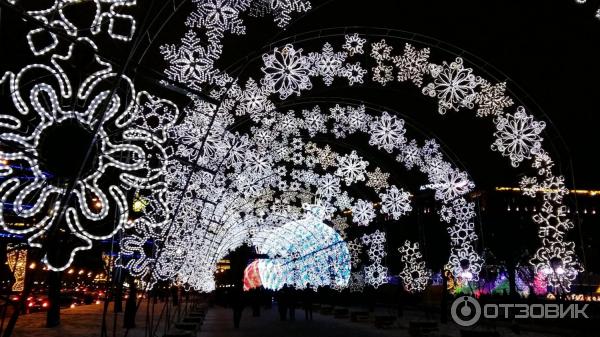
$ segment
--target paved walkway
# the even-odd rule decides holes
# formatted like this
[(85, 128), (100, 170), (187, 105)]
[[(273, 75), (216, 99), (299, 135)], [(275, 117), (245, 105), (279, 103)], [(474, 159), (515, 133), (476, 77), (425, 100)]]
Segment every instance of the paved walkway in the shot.
[[(92, 304), (71, 308), (61, 309), (61, 322), (60, 326), (53, 328), (46, 328), (46, 312), (41, 312), (19, 316), (16, 327), (12, 336), (17, 337), (100, 337), (101, 332), (103, 309), (103, 304)], [(136, 319), (137, 328), (128, 330), (127, 337), (143, 337), (147, 336), (145, 327), (150, 324), (146, 324), (146, 313), (148, 309), (152, 310), (152, 305), (148, 308), (145, 300), (140, 306)], [(108, 336), (112, 337), (114, 323), (116, 318), (116, 336), (123, 337), (126, 331), (123, 327), (123, 313), (115, 315), (112, 311), (112, 302), (109, 306), (106, 320), (107, 326)], [(154, 310), (155, 320), (157, 321), (165, 304), (160, 302), (154, 305)], [(164, 329), (163, 325), (165, 320), (163, 319), (157, 330), (157, 336), (162, 336)], [(156, 328), (156, 322), (153, 324)]]
[[(261, 309), (261, 317), (252, 317), (250, 308), (246, 308), (243, 312), (240, 330), (233, 329), (232, 310), (219, 307), (210, 308), (198, 337), (355, 337), (400, 337), (409, 336), (408, 327), (410, 321), (423, 321), (424, 313), (407, 310), (403, 319), (398, 321), (393, 327), (382, 329), (376, 329), (372, 322), (356, 323), (347, 319), (336, 319), (329, 315), (322, 315), (315, 311), (313, 321), (304, 321), (304, 310), (296, 309), (296, 321), (280, 321), (278, 316), (277, 307), (267, 310)], [(13, 336), (18, 337), (99, 337), (102, 320), (103, 304), (78, 307), (61, 311), (61, 323), (59, 327), (49, 329), (44, 327), (46, 314), (38, 313), (21, 316)], [(136, 318), (138, 328), (130, 330), (126, 336), (130, 337), (147, 337), (146, 324), (146, 308), (145, 302), (141, 305)], [(514, 337), (518, 336), (537, 337), (551, 337), (564, 336), (575, 337), (575, 334), (560, 334), (523, 332), (519, 335), (515, 334), (505, 327), (498, 327), (499, 336)], [(439, 324), (440, 330), (438, 336), (448, 336), (457, 337), (461, 335), (457, 325), (453, 323)], [(125, 337), (125, 331), (122, 327), (122, 314), (117, 314), (116, 319), (116, 336)], [(110, 309), (107, 316), (108, 336), (113, 336), (112, 332), (113, 320), (115, 316)], [(160, 302), (154, 306), (156, 319), (159, 316), (164, 304)], [(164, 330), (163, 326), (159, 324), (156, 335), (151, 337), (162, 337)], [(394, 314), (381, 309), (379, 309), (377, 315)], [(479, 325), (476, 331), (492, 331)]]
[[(296, 310), (296, 321), (280, 321), (276, 307), (269, 310), (261, 310), (261, 317), (253, 317), (249, 308), (244, 309), (239, 331), (233, 328), (232, 309), (217, 308), (210, 308), (198, 337), (329, 337), (399, 337), (410, 336), (408, 330), (409, 321), (423, 321), (421, 312), (406, 312), (405, 317), (392, 327), (384, 329), (376, 329), (371, 322), (360, 323), (352, 322), (348, 319), (336, 319), (329, 315), (321, 315), (315, 312), (313, 321), (304, 321), (304, 310)], [(445, 325), (440, 324), (439, 336), (460, 336), (459, 327), (452, 322)], [(518, 335), (505, 328), (498, 328), (500, 336), (513, 337), (511, 336), (544, 337), (559, 336), (546, 333), (522, 333)], [(493, 331), (479, 326), (476, 331)], [(378, 314), (385, 314), (385, 312), (378, 312)]]

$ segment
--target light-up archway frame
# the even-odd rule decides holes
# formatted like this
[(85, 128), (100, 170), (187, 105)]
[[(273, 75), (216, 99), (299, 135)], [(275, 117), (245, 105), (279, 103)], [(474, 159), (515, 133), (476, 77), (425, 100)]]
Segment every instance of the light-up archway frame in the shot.
[[(561, 186), (561, 182), (551, 181), (548, 176), (546, 181), (536, 183), (532, 180), (524, 181), (526, 193), (533, 194), (538, 190), (550, 190), (539, 185), (546, 185), (550, 184), (554, 186), (558, 185), (559, 189), (549, 189), (553, 191), (556, 190), (560, 191), (549, 196), (546, 192), (543, 197), (549, 199), (554, 199), (549, 201), (543, 212), (536, 217), (536, 221), (543, 224), (547, 219), (560, 221), (555, 225), (545, 226), (546, 232), (542, 232), (545, 237), (550, 237), (549, 241), (544, 242), (544, 248), (538, 252), (543, 263), (536, 265), (539, 270), (548, 272), (548, 277), (552, 279), (556, 279), (558, 283), (562, 284), (564, 277), (557, 275), (556, 271), (560, 268), (564, 269), (560, 264), (568, 262), (566, 258), (571, 258), (572, 252), (572, 246), (564, 242), (562, 233), (570, 224), (564, 220), (565, 214), (560, 213), (565, 209), (550, 205), (555, 201), (562, 198), (565, 191)], [(224, 32), (229, 31), (234, 31), (239, 28), (240, 22), (236, 22), (234, 26), (228, 26), (223, 29), (219, 28), (215, 30), (218, 34), (214, 35), (213, 38), (218, 40), (222, 37)], [(286, 13), (283, 10), (283, 18), (295, 10), (304, 11), (309, 7), (304, 8), (296, 8)], [(539, 174), (543, 175), (552, 173), (544, 168), (538, 168)], [(85, 239), (91, 243), (92, 239), (99, 239), (93, 235), (85, 235)], [(110, 16), (114, 14), (107, 14), (107, 18), (114, 19), (127, 19), (119, 16)], [(37, 52), (42, 54), (51, 52), (51, 49), (45, 50), (37, 49)], [(179, 204), (174, 210), (174, 216), (178, 216)], [(558, 213), (558, 217), (551, 219), (551, 212)], [(76, 228), (70, 228), (75, 233), (81, 234), (81, 231)], [(245, 9), (250, 9), (249, 2), (246, 5)], [(127, 2), (127, 5), (133, 5), (135, 2)], [(221, 77), (221, 80), (227, 82), (227, 78)], [(76, 30), (71, 32), (75, 34), (79, 34)], [(298, 36), (295, 36), (296, 41), (299, 42)], [(573, 276), (571, 272), (568, 278), (569, 279)], [(557, 261), (556, 256), (562, 257)], [(169, 225), (167, 231), (172, 230)], [(459, 63), (454, 67), (460, 67)], [(202, 139), (203, 145), (206, 140)], [(280, 20), (279, 25), (283, 24)], [(276, 12), (280, 15), (282, 12)], [(119, 213), (122, 216), (124, 212)], [(202, 14), (202, 10), (198, 13)], [(127, 41), (127, 38), (122, 39)], [(185, 234), (185, 231), (180, 232)], [(314, 50), (317, 52), (321, 50)], [(547, 159), (541, 158), (545, 161)], [(490, 80), (491, 77), (486, 79)], [(272, 7), (270, 10), (273, 11)], [(559, 231), (556, 230), (558, 227)], [(64, 268), (64, 266), (59, 267)]]
[[(522, 156), (531, 157), (533, 153), (511, 153), (504, 148), (497, 148), (504, 154), (511, 157), (512, 161), (516, 164), (523, 160)], [(519, 120), (519, 122), (526, 122), (530, 121), (534, 122), (529, 116), (525, 115), (520, 111), (517, 114), (509, 116)], [(445, 110), (449, 108), (454, 108), (458, 109), (462, 104), (462, 102), (449, 102), (445, 101), (443, 109)], [(554, 176), (546, 176), (546, 181), (542, 182), (542, 184), (558, 184), (558, 189), (561, 189), (561, 182), (554, 180), (553, 182)], [(450, 68), (462, 70), (467, 70), (462, 67), (462, 61), (457, 61), (446, 66), (450, 69)], [(502, 95), (503, 91), (501, 87), (491, 88), (488, 85), (487, 88), (493, 91), (495, 90), (499, 92), (492, 92), (489, 94), (498, 94)], [(550, 243), (546, 240), (544, 243), (546, 246), (546, 251), (542, 250), (539, 252), (543, 255), (547, 252), (548, 248), (556, 253), (558, 251), (554, 248), (546, 245)], [(564, 187), (561, 192), (557, 195), (547, 196), (545, 197), (551, 198), (556, 197), (556, 201), (560, 201), (562, 197), (561, 193), (564, 193)], [(548, 175), (550, 172), (542, 168), (539, 173), (543, 175), (545, 174)], [(303, 89), (308, 89), (307, 85), (300, 83), (300, 91)], [(531, 190), (543, 190), (535, 186), (528, 189), (531, 194)], [(559, 228), (564, 226), (565, 224), (562, 219), (558, 225)], [(284, 96), (287, 96), (291, 93), (286, 90), (282, 92)], [(543, 129), (544, 124), (539, 124), (535, 129)], [(296, 36), (292, 39), (295, 41), (303, 41)], [(505, 119), (502, 125), (505, 125), (511, 121)], [(435, 87), (429, 89), (429, 92), (435, 92)], [(472, 89), (481, 84), (477, 84), (473, 83)], [(542, 266), (541, 269), (543, 269), (547, 272), (549, 269)], [(564, 271), (564, 269), (559, 269), (559, 273), (562, 274)], [(471, 75), (471, 71), (469, 70), (467, 75), (470, 76)], [(536, 217), (537, 221), (540, 221), (540, 216)], [(320, 34), (320, 38), (321, 37), (328, 34)], [(537, 156), (543, 160), (544, 160), (543, 156)], [(568, 260), (569, 256), (568, 258), (569, 252), (565, 256)], [(560, 238), (562, 234), (556, 235)], [(540, 149), (535, 148), (536, 152)], [(443, 66), (440, 71), (443, 72)], [(502, 145), (501, 142), (496, 145)], [(559, 212), (562, 212), (562, 209), (559, 209)], [(494, 98), (501, 98), (499, 97), (491, 97)], [(482, 112), (483, 115), (487, 112)], [(558, 228), (555, 225), (554, 229)], [(561, 245), (561, 242), (556, 244)], [(484, 100), (485, 96), (481, 99)], [(539, 166), (539, 163), (535, 164)], [(567, 246), (571, 246), (568, 243)], [(573, 274), (569, 275), (573, 277)], [(547, 206), (545, 209), (548, 210)], [(387, 36), (389, 35), (389, 30)], [(282, 41), (283, 43), (287, 41)], [(484, 103), (482, 105), (486, 103), (482, 101)], [(557, 249), (560, 251), (561, 249)]]

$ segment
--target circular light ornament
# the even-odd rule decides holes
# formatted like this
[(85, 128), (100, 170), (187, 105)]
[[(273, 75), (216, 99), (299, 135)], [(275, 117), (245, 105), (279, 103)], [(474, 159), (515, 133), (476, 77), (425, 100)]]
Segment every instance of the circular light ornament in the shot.
[(244, 271), (243, 289), (246, 291), (260, 287), (262, 284), (260, 275), (259, 270), (259, 259), (254, 261), (248, 265)]

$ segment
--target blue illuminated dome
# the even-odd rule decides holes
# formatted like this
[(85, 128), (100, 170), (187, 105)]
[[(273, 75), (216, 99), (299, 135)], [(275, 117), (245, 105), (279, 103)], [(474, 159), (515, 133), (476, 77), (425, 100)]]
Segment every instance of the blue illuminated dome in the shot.
[(290, 222), (271, 231), (266, 237), (259, 250), (271, 258), (259, 262), (259, 271), (264, 288), (278, 290), (285, 284), (292, 285), (297, 288), (303, 288), (309, 283), (312, 287), (323, 286), (329, 286), (338, 288), (347, 286), (350, 276), (351, 265), (348, 247), (340, 235), (332, 228), (322, 222), (323, 211), (318, 205), (308, 205), (309, 211), (306, 217), (300, 220)]

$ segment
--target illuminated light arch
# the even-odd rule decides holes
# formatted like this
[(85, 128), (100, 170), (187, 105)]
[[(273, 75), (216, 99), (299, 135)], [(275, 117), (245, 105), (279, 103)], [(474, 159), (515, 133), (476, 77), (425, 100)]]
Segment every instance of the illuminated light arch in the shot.
[[(403, 55), (392, 51), (394, 45), (368, 34), (319, 34), (321, 39), (338, 37), (346, 39), (344, 44), (327, 41), (322, 47), (303, 55), (299, 47), (280, 41), (278, 48), (258, 56), (263, 62), (264, 78), (257, 81), (238, 82), (231, 75), (212, 66), (222, 53), (221, 40), (226, 33), (241, 34), (246, 30), (238, 15), (249, 10), (257, 15), (274, 14), (278, 25), (285, 25), (293, 12), (305, 12), (311, 7), (308, 1), (285, 0), (253, 6), (247, 0), (235, 4), (233, 17), (223, 21), (208, 20), (224, 3), (200, 4), (190, 15), (187, 22), (190, 28), (181, 44), (162, 47), (161, 52), (170, 65), (166, 75), (193, 88), (202, 89), (201, 84), (211, 84), (218, 88), (209, 93), (212, 99), (222, 100), (218, 107), (201, 102), (194, 108), (198, 115), (209, 117), (204, 120), (191, 116), (193, 128), (202, 132), (185, 135), (194, 142), (201, 140), (201, 148), (184, 148), (180, 154), (210, 173), (213, 181), (198, 179), (199, 184), (188, 189), (190, 180), (200, 172), (176, 165), (177, 159), (163, 157), (167, 184), (155, 185), (165, 189), (158, 197), (163, 208), (149, 207), (147, 223), (141, 221), (131, 228), (124, 223), (120, 227), (134, 233), (147, 231), (149, 237), (166, 236), (165, 245), (158, 250), (158, 259), (149, 263), (159, 265), (164, 260), (165, 274), (157, 277), (177, 277), (179, 264), (193, 273), (193, 264), (185, 263), (177, 248), (193, 239), (216, 246), (214, 256), (225, 254), (228, 247), (238, 244), (253, 228), (234, 230), (235, 238), (223, 246), (212, 238), (215, 226), (234, 226), (244, 220), (242, 215), (233, 215), (230, 222), (222, 223), (215, 220), (225, 213), (215, 196), (227, 188), (213, 179), (226, 179), (238, 171), (241, 161), (251, 160), (250, 171), (261, 172), (278, 161), (262, 153), (249, 151), (238, 145), (228, 147), (227, 140), (215, 138), (216, 134), (225, 134), (226, 127), (236, 119), (233, 115), (249, 114), (257, 125), (272, 123), (269, 117), (277, 108), (269, 96), (285, 97), (307, 91), (315, 78), (320, 78), (327, 85), (344, 78), (353, 86), (368, 81), (389, 86), (395, 81), (411, 81), (426, 95), (436, 99), (440, 113), (456, 110), (476, 109), (479, 116), (494, 116), (495, 138), (493, 149), (509, 159), (513, 166), (529, 161), (537, 176), (525, 177), (520, 183), (526, 195), (535, 196), (535, 191), (554, 191), (540, 193), (545, 206), (532, 219), (539, 225), (543, 245), (532, 261), (536, 269), (553, 285), (567, 289), (581, 268), (575, 258), (573, 243), (565, 240), (565, 234), (573, 225), (566, 215), (562, 203), (565, 194), (564, 179), (553, 173), (553, 163), (542, 145), (541, 134), (545, 126), (519, 106), (513, 113), (505, 112), (515, 100), (502, 82), (477, 76), (461, 57), (438, 64), (429, 61), (431, 47), (415, 49), (413, 33), (409, 44), (403, 43)], [(445, 203), (441, 217), (448, 222), (460, 220), (462, 224), (455, 232), (465, 245), (453, 248), (449, 261), (454, 275), (464, 273), (463, 260), (479, 258), (472, 243), (470, 222), (464, 222), (465, 200), (460, 198), (466, 180), (459, 171), (444, 167), (426, 187), (436, 190), (436, 197)], [(199, 52), (208, 66), (197, 74), (197, 78), (190, 78), (185, 56), (193, 55), (195, 51)], [(282, 76), (281, 68), (292, 63), (300, 81), (281, 86), (278, 81)], [(70, 232), (86, 242), (84, 249), (91, 247), (91, 241), (105, 236), (89, 235), (81, 226), (68, 224)], [(208, 28), (209, 46), (202, 50), (194, 34), (194, 28)], [(392, 137), (387, 140), (374, 140), (372, 145), (392, 153), (399, 137)], [(200, 283), (209, 290), (210, 284), (203, 279), (209, 275), (212, 267), (206, 267), (200, 271), (199, 279), (185, 275), (186, 281)], [(302, 116), (314, 122), (307, 130), (311, 135), (322, 130), (318, 115), (311, 112)], [(13, 116), (2, 116), (2, 128), (14, 129), (20, 126)], [(362, 131), (363, 125), (341, 125), (336, 134)], [(71, 96), (66, 76), (59, 75), (61, 96)], [(527, 142), (515, 142), (514, 131), (518, 127), (529, 134)], [(46, 54), (54, 48), (33, 46), (29, 43), (34, 54)], [(157, 148), (165, 144), (144, 132), (134, 132), (134, 138), (144, 133)], [(341, 175), (346, 182), (363, 179), (363, 174)], [(235, 193), (252, 194), (253, 190), (237, 191), (232, 188), (228, 197), (235, 199)], [(37, 231), (33, 237), (38, 238), (47, 227), (38, 226), (30, 231)], [(168, 182), (178, 186), (179, 192), (165, 191)], [(96, 13), (102, 19), (124, 18), (110, 14)], [(347, 60), (367, 52), (366, 61)], [(38, 66), (55, 72), (56, 63)], [(244, 136), (235, 135), (229, 139), (244, 143)], [(290, 122), (298, 116), (283, 116), (281, 121)], [(305, 42), (305, 37), (294, 37), (296, 45)], [(17, 98), (15, 105), (22, 108), (27, 103)], [(251, 220), (259, 227), (264, 216)], [(13, 172), (3, 167), (2, 174), (9, 177)], [(14, 82), (14, 73), (2, 78)], [(261, 205), (260, 210), (270, 214), (268, 207)], [(166, 224), (164, 231), (152, 224)], [(432, 148), (426, 144), (420, 149), (427, 152)], [(217, 126), (213, 123), (217, 114), (221, 115)], [(69, 21), (63, 18), (62, 26), (69, 27)], [(244, 182), (236, 181), (237, 186), (248, 187)], [(89, 91), (81, 89), (78, 94), (88, 95)], [(295, 131), (281, 128), (280, 132), (289, 133)], [(277, 178), (265, 185), (270, 189)], [(220, 165), (226, 161), (228, 172)], [(387, 30), (386, 39), (394, 39)], [(444, 183), (454, 189), (442, 189)], [(119, 206), (129, 206), (127, 199)], [(463, 182), (452, 184), (458, 177)], [(380, 115), (380, 122), (389, 118)], [(89, 86), (96, 85), (90, 77)], [(436, 160), (436, 167), (444, 164)], [(292, 216), (298, 216), (299, 212), (293, 211)], [(178, 127), (165, 125), (165, 129)], [(175, 238), (176, 244), (168, 239)]]

